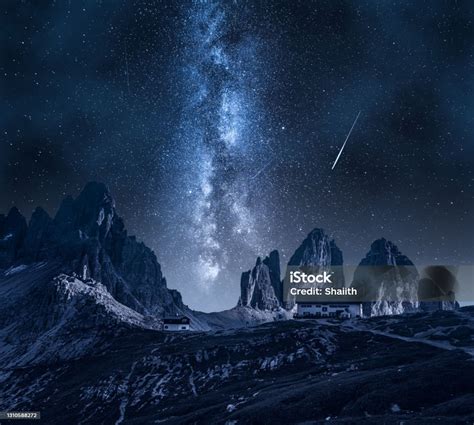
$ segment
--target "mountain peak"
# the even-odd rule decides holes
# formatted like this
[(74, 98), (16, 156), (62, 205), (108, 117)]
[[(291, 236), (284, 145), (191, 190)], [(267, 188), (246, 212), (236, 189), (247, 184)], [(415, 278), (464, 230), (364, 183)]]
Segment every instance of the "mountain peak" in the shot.
[(319, 237), (317, 236), (321, 237), (325, 235), (325, 233), (324, 229), (320, 228), (314, 228), (314, 229), (310, 231), (307, 237), (313, 236)]
[(20, 212), (18, 208), (16, 206), (12, 206), (14, 207), (11, 207), (6, 217), (7, 220), (15, 220), (23, 218), (23, 216)]
[[(400, 314), (405, 312), (416, 311), (418, 279), (418, 273), (412, 261), (400, 252), (397, 246), (392, 242), (382, 237), (371, 244), (369, 251), (359, 264), (354, 273), (352, 286), (355, 287), (371, 301), (364, 303), (364, 315), (370, 316), (375, 315)], [(390, 301), (384, 301), (390, 290), (392, 295)]]
[(75, 200), (70, 195), (63, 200), (54, 220), (64, 234), (79, 231), (90, 237), (98, 238), (100, 241), (104, 241), (109, 232), (115, 213), (115, 202), (113, 198), (105, 184), (96, 182), (88, 182), (84, 188)]
[(171, 311), (181, 311), (185, 308), (179, 295), (168, 289), (159, 264), (153, 251), (127, 234), (123, 221), (116, 213), (114, 200), (105, 183), (91, 182), (86, 185), (77, 198), (67, 197), (63, 200), (53, 220), (45, 210), (39, 207), (33, 212), (29, 226), (16, 208), (11, 210), (7, 217), (0, 215), (0, 268), (7, 268), (20, 261), (24, 264), (40, 261), (44, 262), (53, 261), (60, 264), (63, 272), (91, 278), (102, 283), (117, 301), (141, 313), (152, 314), (160, 314)]
[(36, 207), (32, 214), (32, 216), (30, 220), (33, 220), (34, 216), (37, 220), (37, 218), (46, 218), (50, 219), (50, 217), (46, 210), (44, 210), (41, 206), (37, 206), (39, 207)]
[(361, 261), (360, 265), (382, 266), (387, 265), (399, 265), (412, 266), (413, 262), (399, 251), (398, 247), (392, 242), (382, 237), (382, 238), (376, 240), (371, 244), (370, 251), (366, 255), (366, 257)]
[(324, 266), (335, 265), (339, 266), (343, 264), (343, 258), (341, 250), (337, 246), (334, 240), (330, 236), (325, 233), (324, 229), (320, 228), (314, 228), (307, 236), (289, 260), (288, 265), (291, 266)]

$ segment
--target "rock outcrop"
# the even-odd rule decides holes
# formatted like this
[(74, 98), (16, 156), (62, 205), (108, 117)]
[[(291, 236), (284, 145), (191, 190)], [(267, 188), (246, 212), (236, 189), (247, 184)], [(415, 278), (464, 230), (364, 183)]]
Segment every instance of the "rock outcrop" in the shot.
[(396, 245), (390, 241), (389, 241), (384, 238), (380, 238), (372, 243), (369, 251), (361, 261), (359, 266), (414, 266), (414, 263), (406, 256), (401, 253)]
[(297, 249), (290, 259), (288, 263), (289, 266), (319, 266), (342, 265), (343, 261), (342, 251), (337, 246), (334, 240), (333, 240), (327, 235), (323, 229), (315, 228), (308, 235)]
[[(275, 249), (262, 261), (259, 256), (253, 269), (241, 274), (241, 295), (237, 306), (251, 307), (260, 310), (274, 310), (280, 308), (291, 309), (294, 305), (294, 301), (284, 299), (283, 282), (281, 278), (279, 253)], [(305, 239), (292, 256), (288, 263), (288, 267), (297, 267), (301, 269), (315, 271), (343, 265), (343, 257), (341, 251), (333, 240), (321, 229), (315, 228)], [(341, 267), (331, 268), (334, 273), (333, 281), (335, 286), (344, 287), (344, 275)]]
[(281, 279), (280, 262), (279, 252), (276, 249), (270, 252), (269, 256), (264, 259), (263, 263), (267, 265), (269, 269), (270, 278), (271, 284), (274, 290), (275, 295), (281, 304), (283, 300), (283, 283)]
[(253, 269), (241, 274), (241, 296), (238, 304), (239, 306), (255, 308), (261, 310), (274, 310), (280, 308), (283, 294), (282, 285), (280, 278), (280, 268), (278, 251), (272, 251), (269, 256), (262, 261), (259, 256)]
[(30, 220), (24, 241), (23, 240), (21, 251), (19, 257), (24, 259), (28, 262), (37, 261), (46, 257), (47, 257), (48, 244), (49, 236), (53, 229), (53, 220), (43, 208), (37, 207), (33, 213)]
[(0, 269), (5, 268), (12, 264), (18, 256), (22, 244), (27, 230), (27, 226), (26, 219), (24, 218), (16, 207), (12, 207), (6, 217), (2, 214), (0, 217)]
[(308, 235), (294, 253), (288, 262), (288, 266), (295, 266), (304, 269), (308, 268), (314, 272), (331, 268), (333, 273), (332, 284), (333, 287), (345, 287), (345, 280), (342, 268), (343, 262), (343, 254), (336, 244), (334, 240), (327, 235), (323, 229), (315, 228)]
[(418, 308), (417, 294), (419, 277), (417, 269), (409, 258), (401, 253), (395, 244), (381, 237), (372, 243), (369, 251), (361, 261), (354, 274), (352, 286), (358, 289), (359, 294), (371, 301), (364, 303), (364, 315), (368, 316), (375, 315), (398, 314), (414, 311)]

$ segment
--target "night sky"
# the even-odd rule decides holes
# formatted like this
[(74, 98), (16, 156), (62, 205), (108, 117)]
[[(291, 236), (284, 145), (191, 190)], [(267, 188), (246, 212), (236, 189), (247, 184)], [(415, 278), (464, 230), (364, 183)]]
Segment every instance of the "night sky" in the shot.
[[(474, 251), (473, 197), (474, 129), (474, 3), (470, 1), (257, 1), (71, 1), (47, 2), (3, 1), (1, 5), (1, 75), (0, 211), (6, 212), (15, 203), (28, 218), (37, 204), (54, 213), (65, 194), (76, 196), (87, 181), (98, 180), (108, 185), (129, 231), (155, 250), (170, 287), (180, 289), (188, 306), (213, 311), (234, 306), (238, 300), (240, 273), (253, 265), (257, 256), (279, 248), (283, 266), (310, 230), (320, 226), (334, 236), (347, 264), (358, 264), (374, 239), (384, 236), (394, 242), (416, 263), (472, 264)], [(334, 170), (332, 166), (359, 111), (360, 116)]]

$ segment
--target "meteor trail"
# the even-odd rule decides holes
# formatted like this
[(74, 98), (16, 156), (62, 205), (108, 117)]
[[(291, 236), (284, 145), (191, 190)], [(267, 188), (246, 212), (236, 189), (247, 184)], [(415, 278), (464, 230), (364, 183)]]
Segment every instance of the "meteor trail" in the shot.
[(252, 180), (254, 179), (264, 171), (273, 161), (273, 159), (271, 159), (268, 163), (263, 166), (254, 176), (249, 179)]
[(344, 142), (333, 164), (332, 169), (332, 171), (335, 167), (339, 159), (348, 140), (357, 121), (360, 115), (361, 111), (360, 110), (356, 117)]

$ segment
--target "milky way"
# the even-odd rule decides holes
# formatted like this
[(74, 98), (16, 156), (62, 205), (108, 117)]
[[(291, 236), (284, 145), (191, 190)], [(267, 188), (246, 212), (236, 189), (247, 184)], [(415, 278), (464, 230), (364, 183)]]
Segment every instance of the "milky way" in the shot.
[(229, 262), (228, 246), (231, 239), (235, 245), (242, 244), (256, 255), (262, 251), (262, 238), (256, 226), (256, 217), (262, 216), (265, 205), (253, 205), (249, 195), (250, 182), (255, 176), (255, 171), (268, 157), (270, 147), (259, 131), (265, 113), (259, 106), (258, 97), (262, 84), (259, 80), (260, 53), (257, 40), (250, 34), (242, 34), (231, 20), (232, 6), (225, 7), (225, 3), (195, 2), (187, 13), (182, 55), (185, 59), (182, 74), (188, 94), (182, 117), (182, 125), (177, 135), (178, 153), (176, 158), (182, 171), (182, 177), (176, 190), (180, 191), (184, 210), (190, 212), (191, 224), (186, 230), (188, 242), (194, 255), (191, 264), (197, 284), (207, 291), (222, 277), (221, 272)]

